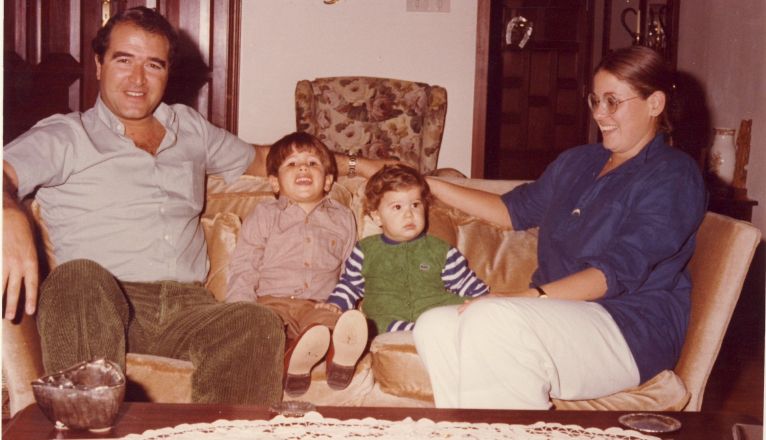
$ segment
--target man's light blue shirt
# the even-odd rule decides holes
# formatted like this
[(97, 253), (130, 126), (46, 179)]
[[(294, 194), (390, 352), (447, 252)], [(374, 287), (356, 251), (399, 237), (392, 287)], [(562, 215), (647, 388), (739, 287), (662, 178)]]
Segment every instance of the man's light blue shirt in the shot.
[(204, 205), (206, 174), (217, 174), (230, 181), (242, 174), (255, 157), (254, 148), (230, 133), (213, 125), (192, 108), (179, 104), (171, 106), (161, 103), (153, 114), (167, 132), (154, 156), (135, 146), (132, 140), (124, 135), (125, 127), (99, 98), (93, 108), (83, 113), (78, 112), (46, 118), (4, 148), (4, 160), (12, 165), (19, 178), (19, 197), (24, 197), (37, 189), (36, 198), (53, 244), (56, 264), (83, 257), (96, 261), (121, 280), (148, 282), (163, 280), (186, 282), (204, 281), (209, 267), (204, 236), (199, 217)]

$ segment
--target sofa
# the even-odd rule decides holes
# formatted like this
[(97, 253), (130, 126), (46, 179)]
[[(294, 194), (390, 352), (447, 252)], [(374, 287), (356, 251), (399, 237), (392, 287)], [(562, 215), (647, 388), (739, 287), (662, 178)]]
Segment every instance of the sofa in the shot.
[[(706, 383), (719, 349), (751, 259), (761, 233), (750, 224), (708, 212), (698, 235), (698, 248), (689, 266), (695, 286), (692, 297), (693, 309), (687, 341), (676, 369), (664, 371), (640, 386), (611, 396), (587, 401), (552, 401), (555, 409), (620, 410), (699, 410)], [(411, 331), (380, 334), (372, 340), (368, 351), (359, 362), (350, 387), (340, 391), (329, 389), (323, 362), (312, 371), (312, 383), (307, 393), (299, 398), (318, 405), (389, 406), (433, 407), (430, 381), (414, 347)], [(512, 295), (525, 289), (536, 266), (537, 230), (513, 231), (470, 216), (436, 201), (429, 211), (429, 233), (439, 237), (462, 250), (472, 268), (496, 294)], [(244, 175), (230, 184), (212, 176), (208, 182), (207, 200), (201, 221), (206, 236), (211, 267), (205, 284), (221, 301), (225, 295), (227, 263), (235, 244), (241, 221), (257, 203), (274, 197), (266, 179)], [(29, 382), (42, 374), (39, 341), (32, 318), (22, 317), (13, 322), (3, 321), (3, 366), (4, 386), (9, 394), (11, 415), (34, 401)], [(128, 399), (175, 403), (190, 402), (192, 363), (130, 352), (127, 359)], [(333, 187), (329, 196), (350, 207), (357, 220), (359, 238), (380, 232), (377, 226), (362, 211), (365, 178), (341, 178)], [(443, 177), (454, 182), (498, 193), (507, 191), (523, 182)], [(44, 225), (40, 224), (43, 246), (50, 256)]]

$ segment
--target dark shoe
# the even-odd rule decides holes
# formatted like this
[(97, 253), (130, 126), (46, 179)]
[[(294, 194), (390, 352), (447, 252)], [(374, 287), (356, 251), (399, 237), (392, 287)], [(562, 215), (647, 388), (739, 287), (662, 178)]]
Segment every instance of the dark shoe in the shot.
[(304, 394), (309, 388), (311, 381), (311, 370), (323, 358), (327, 351), (330, 343), (330, 333), (328, 327), (321, 325), (313, 325), (302, 332), (287, 351), (285, 355), (284, 382), (284, 389), (288, 396), (294, 397)]
[(327, 383), (329, 387), (338, 390), (347, 388), (353, 378), (356, 365), (364, 351), (368, 341), (368, 331), (366, 317), (358, 310), (350, 310), (343, 313), (338, 320), (332, 335), (332, 343), (329, 350), (326, 363), (327, 375)]

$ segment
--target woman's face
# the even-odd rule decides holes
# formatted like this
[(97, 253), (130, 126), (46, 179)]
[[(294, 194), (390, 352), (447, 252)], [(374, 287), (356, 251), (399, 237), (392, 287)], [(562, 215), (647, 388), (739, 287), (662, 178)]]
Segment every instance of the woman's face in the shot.
[[(593, 92), (602, 103), (593, 109), (593, 117), (602, 134), (604, 147), (613, 153), (613, 156), (626, 160), (638, 154), (644, 146), (653, 139), (657, 131), (658, 117), (664, 108), (664, 93), (656, 92), (644, 99), (626, 82), (606, 71), (600, 70), (595, 74), (593, 82)], [(610, 114), (603, 102), (611, 98), (621, 102), (614, 113)]]

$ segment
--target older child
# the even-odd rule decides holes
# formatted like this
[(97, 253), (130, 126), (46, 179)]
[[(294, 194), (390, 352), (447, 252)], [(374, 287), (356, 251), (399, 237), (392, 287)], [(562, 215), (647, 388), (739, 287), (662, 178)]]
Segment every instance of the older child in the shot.
[[(310, 371), (324, 356), (330, 344), (330, 329), (334, 329), (332, 341), (334, 351), (353, 359), (353, 366), (364, 349), (367, 339), (367, 324), (361, 312), (352, 310), (339, 316), (338, 311), (315, 306), (324, 302), (338, 279), (342, 262), (348, 257), (356, 240), (356, 229), (353, 214), (348, 208), (327, 196), (337, 174), (337, 166), (333, 155), (321, 141), (307, 133), (292, 133), (279, 140), (271, 147), (266, 160), (268, 179), (278, 199), (258, 204), (244, 221), (229, 266), (227, 302), (254, 301), (273, 310), (284, 322), (288, 340), (293, 340), (285, 356), (285, 392), (291, 396), (304, 394), (310, 386)], [(328, 364), (328, 384), (335, 386), (338, 382)]]
[(365, 189), (365, 209), (382, 229), (383, 233), (365, 238), (356, 245), (351, 255), (346, 261), (341, 279), (328, 299), (329, 304), (342, 310), (352, 310), (364, 296), (363, 312), (376, 323), (378, 333), (413, 329), (416, 318), (424, 311), (437, 306), (462, 303), (469, 299), (488, 293), (488, 288), (468, 266), (467, 261), (458, 250), (440, 239), (424, 234), (430, 190), (426, 181), (416, 170), (404, 165), (388, 165), (372, 176)]

